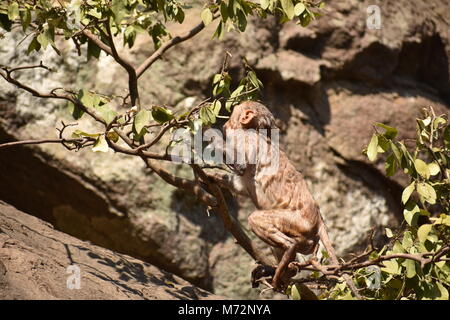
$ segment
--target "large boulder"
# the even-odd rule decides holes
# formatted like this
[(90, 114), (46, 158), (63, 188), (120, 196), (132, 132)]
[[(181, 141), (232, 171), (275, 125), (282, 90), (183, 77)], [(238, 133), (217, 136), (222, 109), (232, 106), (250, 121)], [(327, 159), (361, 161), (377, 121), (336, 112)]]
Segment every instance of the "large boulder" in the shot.
[(174, 299), (222, 299), (209, 293), (193, 286), (184, 280), (170, 273), (160, 270), (154, 266), (126, 255), (120, 254), (77, 239), (54, 229), (52, 225), (18, 210), (4, 202), (0, 201), (0, 300), (13, 299), (64, 299), (89, 300), (98, 299), (105, 300), (132, 299), (136, 300), (147, 299), (169, 300)]
[[(230, 72), (234, 75), (242, 74), (240, 55), (246, 57), (264, 83), (263, 100), (274, 113), (282, 130), (282, 145), (297, 168), (304, 174), (320, 205), (334, 243), (341, 254), (357, 250), (365, 245), (368, 231), (373, 227), (381, 231), (387, 226), (394, 226), (402, 220), (399, 197), (406, 180), (400, 175), (385, 179), (381, 163), (371, 164), (361, 153), (373, 131), (373, 122), (382, 122), (397, 126), (404, 138), (414, 136), (414, 120), (421, 107), (432, 105), (440, 112), (448, 113), (450, 102), (449, 65), (450, 49), (450, 3), (445, 0), (418, 3), (409, 1), (385, 1), (381, 3), (382, 30), (369, 30), (366, 25), (368, 1), (328, 1), (323, 17), (304, 29), (290, 22), (279, 26), (272, 20), (250, 22), (246, 34), (229, 33), (223, 41), (211, 40), (214, 23), (194, 38), (168, 52), (143, 75), (140, 90), (143, 105), (162, 104), (180, 108), (209, 96), (211, 78), (220, 70), (226, 50), (231, 53)], [(145, 260), (203, 287), (231, 297), (258, 297), (258, 292), (249, 287), (249, 274), (254, 262), (231, 239), (216, 216), (208, 216), (206, 209), (190, 195), (170, 187), (145, 169), (139, 159), (115, 154), (97, 154), (90, 151), (70, 152), (58, 145), (42, 146), (0, 150), (0, 179), (5, 182), (0, 189), (0, 198), (50, 222), (58, 229), (80, 238)], [(57, 71), (52, 73), (26, 71), (20, 78), (42, 90), (60, 86), (74, 88), (93, 88), (101, 93), (122, 95), (127, 83), (125, 72), (107, 56), (84, 63), (84, 56), (78, 57), (70, 47), (61, 47), (61, 57), (48, 50), (42, 60)], [(71, 122), (64, 104), (36, 99), (0, 81), (0, 141), (31, 138), (54, 137), (61, 120)], [(16, 46), (21, 37), (8, 35), (1, 42), (0, 59), (4, 65), (19, 65), (37, 62), (40, 57), (23, 55), (26, 45)], [(139, 65), (152, 51), (148, 38), (140, 38), (128, 58)], [(239, 198), (235, 213), (243, 223), (254, 208), (247, 200)], [(199, 12), (194, 11), (182, 26), (172, 25), (173, 33), (183, 32), (199, 21)], [(85, 130), (97, 130), (85, 118), (78, 123)], [(180, 175), (188, 174), (186, 168), (167, 166)]]

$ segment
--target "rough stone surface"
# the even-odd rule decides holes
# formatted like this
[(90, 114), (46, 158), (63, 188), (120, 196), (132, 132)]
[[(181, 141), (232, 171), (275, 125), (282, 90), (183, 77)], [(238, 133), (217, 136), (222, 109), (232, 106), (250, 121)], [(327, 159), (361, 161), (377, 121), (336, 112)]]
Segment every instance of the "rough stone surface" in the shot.
[[(323, 17), (304, 29), (290, 22), (279, 26), (273, 19), (249, 23), (247, 33), (240, 35), (234, 33), (227, 35), (223, 41), (211, 40), (214, 23), (193, 39), (170, 51), (143, 76), (140, 91), (143, 104), (166, 104), (177, 110), (209, 96), (211, 78), (220, 70), (226, 50), (231, 53), (230, 70), (231, 75), (243, 74), (240, 56), (246, 57), (264, 83), (263, 100), (274, 113), (282, 130), (282, 145), (298, 169), (304, 174), (320, 205), (339, 253), (353, 252), (364, 246), (368, 231), (373, 227), (380, 231), (399, 222), (401, 218), (400, 195), (406, 180), (401, 174), (385, 179), (381, 162), (371, 164), (361, 153), (373, 131), (373, 122), (381, 122), (396, 126), (404, 138), (414, 135), (414, 119), (422, 107), (432, 105), (440, 112), (449, 114), (450, 98), (450, 3), (446, 0), (421, 2), (401, 1), (375, 1), (381, 7), (382, 30), (369, 30), (366, 26), (367, 8), (373, 1), (328, 1)], [(0, 182), (0, 198), (50, 222), (57, 228), (77, 237), (145, 260), (215, 292), (232, 297), (258, 297), (258, 292), (249, 287), (249, 273), (254, 264), (225, 232), (221, 223), (214, 215), (208, 217), (205, 209), (191, 196), (170, 187), (146, 171), (139, 160), (118, 155), (93, 153), (87, 150), (72, 154), (56, 144), (41, 147), (0, 150)], [(123, 94), (127, 80), (124, 72), (107, 56), (87, 63), (67, 47), (59, 58), (50, 50), (43, 57), (44, 63), (56, 68), (55, 74), (24, 72), (21, 79), (43, 90), (58, 86), (93, 88), (106, 94)], [(67, 110), (57, 102), (38, 100), (0, 81), (0, 141), (54, 136), (60, 120), (70, 121)], [(21, 37), (1, 39), (0, 58), (3, 64), (18, 65), (37, 61), (38, 57), (28, 57), (23, 54), (24, 47), (14, 46)], [(147, 38), (140, 38), (129, 56), (137, 64), (145, 59), (152, 50)], [(254, 208), (248, 201), (239, 198), (236, 213), (243, 223)], [(199, 20), (199, 12), (193, 12), (182, 26), (171, 26), (174, 34), (187, 30)], [(79, 122), (83, 129), (95, 131), (96, 127), (84, 119)], [(188, 175), (188, 169), (181, 167), (167, 167), (181, 175)]]
[[(146, 299), (220, 299), (220, 297), (209, 293), (193, 286), (184, 280), (170, 273), (161, 270), (149, 264), (126, 255), (119, 254), (75, 238), (54, 229), (52, 225), (18, 210), (0, 200), (0, 299), (72, 299), (81, 300), (112, 299), (116, 300), (129, 299), (137, 300)], [(75, 278), (77, 274), (74, 268), (79, 268), (79, 283)]]

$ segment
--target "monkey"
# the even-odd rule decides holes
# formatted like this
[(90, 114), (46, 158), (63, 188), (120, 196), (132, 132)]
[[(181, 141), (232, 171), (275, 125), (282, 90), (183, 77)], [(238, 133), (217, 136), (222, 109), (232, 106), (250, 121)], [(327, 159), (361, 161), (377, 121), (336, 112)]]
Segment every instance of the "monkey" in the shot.
[[(303, 176), (292, 164), (285, 153), (274, 145), (270, 136), (262, 135), (260, 131), (265, 130), (270, 131), (277, 128), (274, 117), (267, 107), (260, 103), (253, 101), (246, 101), (234, 107), (229, 119), (223, 126), (223, 132), (225, 139), (235, 138), (237, 142), (231, 149), (223, 152), (244, 152), (244, 162), (229, 165), (235, 174), (219, 172), (212, 174), (212, 179), (222, 187), (229, 189), (233, 193), (250, 197), (257, 210), (248, 216), (248, 223), (250, 228), (262, 241), (275, 248), (274, 252), (278, 261), (278, 265), (272, 280), (272, 287), (280, 290), (281, 280), (290, 262), (294, 261), (297, 253), (306, 255), (311, 254), (316, 255), (320, 239), (335, 264), (339, 264), (337, 257), (331, 242), (318, 205), (309, 189)], [(276, 151), (278, 152), (277, 165), (275, 169), (267, 170)], [(240, 132), (252, 132), (244, 137), (240, 135), (229, 135), (234, 130), (243, 130)], [(261, 154), (257, 149), (265, 144), (266, 148)], [(349, 277), (347, 283), (354, 286)]]

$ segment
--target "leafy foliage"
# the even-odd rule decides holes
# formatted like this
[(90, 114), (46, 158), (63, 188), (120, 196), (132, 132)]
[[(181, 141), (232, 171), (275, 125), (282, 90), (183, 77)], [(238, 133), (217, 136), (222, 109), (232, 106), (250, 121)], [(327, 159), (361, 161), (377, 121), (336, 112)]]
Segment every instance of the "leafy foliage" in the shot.
[[(450, 278), (450, 210), (449, 205), (450, 177), (450, 124), (445, 115), (437, 116), (431, 107), (423, 110), (424, 118), (416, 119), (417, 127), (416, 139), (398, 140), (398, 129), (376, 122), (376, 130), (364, 152), (370, 160), (375, 161), (382, 153), (385, 164), (386, 176), (392, 176), (398, 172), (402, 172), (410, 177), (410, 183), (405, 187), (401, 199), (404, 206), (404, 224), (395, 232), (387, 227), (385, 231), (388, 243), (379, 250), (372, 244), (362, 253), (340, 266), (332, 266), (328, 269), (325, 263), (302, 282), (315, 282), (324, 283), (325, 288), (320, 297), (324, 299), (336, 299), (340, 300), (355, 299), (354, 295), (342, 277), (339, 268), (351, 272), (353, 280), (359, 289), (359, 294), (365, 299), (394, 299), (449, 300)], [(295, 281), (287, 289), (286, 293), (294, 300), (301, 298), (302, 289)], [(340, 276), (334, 285), (328, 275)], [(303, 263), (303, 266), (314, 267), (314, 264)], [(323, 261), (329, 260), (325, 253)]]
[[(410, 177), (411, 183), (404, 189), (401, 200), (404, 205), (404, 217), (406, 224), (405, 229), (400, 231), (394, 236), (392, 231), (387, 229), (386, 235), (391, 239), (390, 243), (378, 252), (373, 252), (370, 258), (375, 259), (383, 255), (401, 255), (396, 258), (383, 261), (381, 271), (381, 288), (366, 291), (367, 297), (381, 299), (436, 299), (449, 300), (450, 267), (448, 246), (450, 242), (450, 124), (445, 115), (437, 116), (431, 107), (423, 110), (423, 118), (417, 119), (417, 132), (415, 140), (397, 141), (397, 129), (377, 122), (376, 126), (383, 129), (382, 133), (375, 133), (365, 151), (370, 160), (375, 160), (379, 154), (386, 154), (385, 160), (386, 176), (393, 176), (397, 171), (401, 170)], [(359, 281), (367, 281), (366, 269), (358, 270)], [(422, 258), (414, 260), (402, 257), (403, 253)], [(419, 219), (422, 215), (424, 222), (419, 224)]]
[[(192, 8), (179, 0), (74, 0), (67, 1), (34, 0), (9, 0), (0, 2), (0, 27), (10, 33), (14, 24), (19, 24), (29, 40), (28, 53), (39, 52), (48, 47), (52, 48), (59, 54), (58, 45), (63, 41), (72, 41), (80, 52), (81, 46), (86, 46), (87, 58), (99, 58), (102, 51), (110, 55), (129, 72), (131, 80), (135, 82), (140, 75), (133, 67), (115, 52), (114, 38), (122, 36), (124, 45), (132, 49), (138, 34), (148, 34), (156, 50), (172, 38), (166, 26), (168, 22), (183, 23), (186, 9)], [(137, 110), (116, 111), (121, 107), (114, 104), (114, 97), (107, 97), (91, 91), (83, 89), (70, 93), (75, 101), (69, 101), (68, 107), (74, 119), (78, 120), (87, 113), (98, 116), (110, 129), (116, 126), (122, 128), (131, 123), (133, 129), (132, 136), (134, 141), (142, 140), (149, 131), (147, 127), (177, 122), (177, 127), (183, 126), (190, 130), (201, 125), (212, 125), (219, 118), (230, 112), (232, 107), (240, 101), (257, 98), (263, 86), (250, 66), (246, 63), (246, 74), (238, 83), (237, 87), (232, 90), (232, 79), (225, 69), (214, 76), (212, 83), (212, 99), (189, 113), (190, 119), (186, 119), (186, 114), (176, 116), (168, 107), (154, 106)], [(281, 22), (296, 19), (299, 24), (306, 25), (318, 15), (317, 9), (322, 6), (308, 1), (285, 0), (281, 1), (268, 0), (259, 2), (239, 0), (219, 1), (205, 1), (199, 18), (205, 26), (218, 19), (213, 37), (222, 38), (226, 32), (234, 30), (244, 32), (247, 25), (247, 19), (251, 16), (265, 18), (269, 15), (277, 15)], [(132, 103), (138, 103), (137, 84), (129, 88)], [(109, 129), (104, 136), (112, 133)], [(103, 151), (107, 144), (102, 143)], [(99, 146), (93, 145), (96, 151)]]
[[(55, 42), (55, 36), (62, 35), (66, 40), (71, 39), (79, 45), (88, 44), (88, 56), (98, 57), (100, 53), (100, 48), (87, 38), (83, 31), (88, 30), (102, 38), (102, 41), (107, 42), (107, 32), (105, 26), (109, 27), (115, 36), (121, 35), (125, 44), (132, 48), (138, 34), (149, 34), (154, 44), (155, 48), (159, 48), (165, 39), (171, 38), (167, 27), (167, 22), (183, 23), (185, 16), (185, 11), (188, 7), (182, 0), (77, 0), (65, 1), (37, 0), (11, 0), (0, 3), (0, 27), (10, 32), (13, 23), (20, 23), (24, 32), (28, 32), (32, 39), (28, 48), (28, 52), (39, 51), (49, 46), (58, 51)], [(319, 4), (315, 5), (308, 1), (282, 0), (270, 0), (257, 2), (240, 0), (231, 0), (227, 1), (205, 1), (205, 6), (201, 13), (201, 18), (206, 26), (219, 16), (219, 22), (214, 33), (215, 37), (222, 38), (226, 32), (232, 30), (245, 31), (248, 18), (253, 15), (264, 18), (272, 14), (279, 15), (282, 22), (295, 19), (300, 25), (305, 26), (320, 14), (313, 8), (323, 7)]]
[[(402, 203), (411, 208), (411, 203), (420, 203), (423, 210), (416, 212), (415, 216), (422, 215), (429, 215), (428, 207), (433, 206), (445, 213), (450, 213), (450, 125), (444, 116), (435, 116), (433, 109), (425, 110), (423, 119), (417, 119), (417, 137), (413, 142), (414, 146), (407, 147), (408, 141), (396, 141), (397, 130), (384, 124), (375, 124), (384, 130), (384, 133), (375, 133), (372, 137), (366, 152), (370, 160), (374, 161), (379, 154), (388, 154), (385, 161), (386, 175), (391, 177), (400, 169), (411, 177), (411, 183), (404, 190), (402, 196)], [(407, 222), (411, 220), (411, 216), (405, 217)], [(415, 199), (410, 198), (415, 195)]]

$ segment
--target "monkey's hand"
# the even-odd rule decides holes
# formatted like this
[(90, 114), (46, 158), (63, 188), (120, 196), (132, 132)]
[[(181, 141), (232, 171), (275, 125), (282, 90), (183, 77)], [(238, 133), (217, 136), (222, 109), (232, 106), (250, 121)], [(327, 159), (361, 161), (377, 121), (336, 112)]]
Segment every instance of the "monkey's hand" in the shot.
[(248, 192), (242, 179), (240, 176), (221, 171), (216, 171), (212, 172), (208, 172), (207, 175), (212, 181), (216, 183), (220, 186), (229, 190), (233, 193), (237, 195), (249, 196)]
[(213, 172), (208, 172), (207, 174), (208, 176), (211, 180), (212, 181), (221, 185), (222, 186), (227, 186), (231, 180), (232, 179), (231, 174), (223, 171), (215, 171)]

